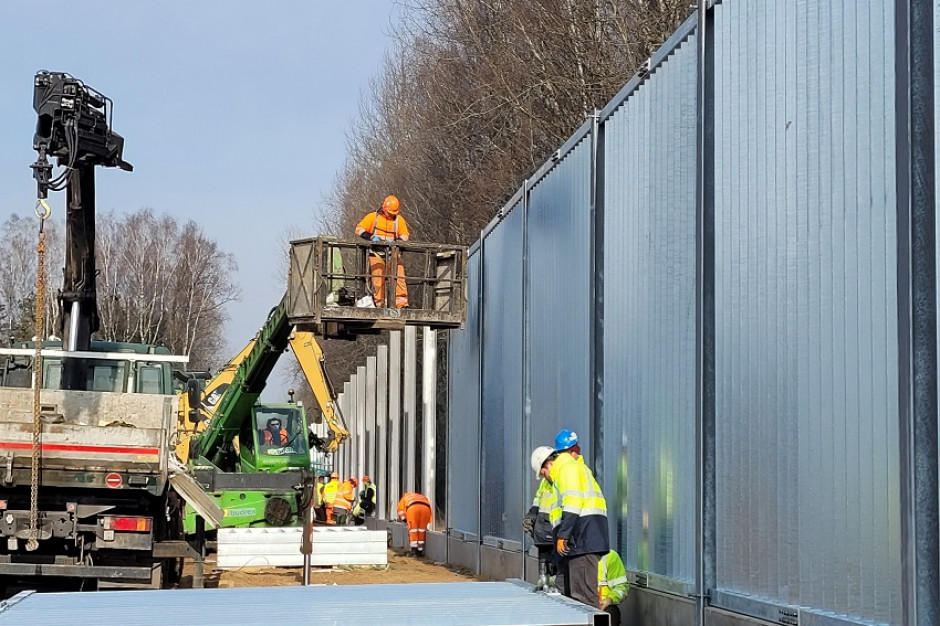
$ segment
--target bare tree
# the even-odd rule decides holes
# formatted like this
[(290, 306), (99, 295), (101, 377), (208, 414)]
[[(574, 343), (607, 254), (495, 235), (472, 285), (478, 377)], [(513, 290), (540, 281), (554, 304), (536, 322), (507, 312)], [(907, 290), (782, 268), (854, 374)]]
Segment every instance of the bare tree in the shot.
[(354, 222), (390, 192), (400, 196), (416, 237), (434, 241), (469, 243), (515, 190), (593, 111), (608, 101), (690, 11), (688, 3), (671, 0), (406, 0), (397, 44), (373, 85), (371, 98), (362, 103), (359, 118), (349, 135), (347, 161), (327, 199), (329, 232), (350, 233)]
[(239, 290), (232, 281), (237, 267), (233, 255), (223, 252), (192, 220), (182, 225), (170, 216), (157, 216), (151, 210), (145, 209), (137, 212), (118, 216), (112, 213), (98, 217), (97, 252), (99, 272), (98, 295), (101, 326), (98, 336), (103, 339), (131, 341), (166, 345), (172, 352), (190, 355), (190, 367), (210, 369), (224, 361), (222, 327), (226, 319), (225, 306), (239, 297)]
[[(0, 227), (0, 236), (5, 252), (0, 263), (0, 328), (6, 340), (24, 341), (35, 336), (35, 301), (37, 285), (39, 223), (37, 219), (22, 218), (13, 213)], [(64, 252), (61, 223), (50, 219), (44, 223), (45, 241), (44, 279), (45, 283), (44, 318), (47, 337), (57, 329), (59, 313), (55, 297), (62, 284), (61, 268), (64, 261)]]

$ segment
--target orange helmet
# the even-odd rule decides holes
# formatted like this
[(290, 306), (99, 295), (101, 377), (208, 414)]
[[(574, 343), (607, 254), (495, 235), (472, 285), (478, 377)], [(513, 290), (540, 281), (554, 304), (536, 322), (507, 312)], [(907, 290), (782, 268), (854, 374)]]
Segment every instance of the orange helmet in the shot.
[(358, 481), (357, 480), (355, 477), (351, 477), (350, 479), (349, 477), (349, 481), (353, 486), (357, 486), (358, 485)]
[(400, 211), (400, 203), (397, 197), (393, 195), (389, 195), (384, 200), (381, 207), (389, 216), (397, 216)]
[(371, 482), (371, 480), (369, 476), (368, 475), (364, 475), (362, 478), (363, 482)]

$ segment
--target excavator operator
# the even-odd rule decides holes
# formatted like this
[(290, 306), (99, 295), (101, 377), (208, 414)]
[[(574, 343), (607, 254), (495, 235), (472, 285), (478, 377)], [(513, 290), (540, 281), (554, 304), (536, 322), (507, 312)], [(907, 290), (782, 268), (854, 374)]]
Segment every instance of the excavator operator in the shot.
[(272, 417), (267, 421), (266, 428), (262, 432), (262, 443), (265, 445), (278, 445), (283, 446), (288, 444), (288, 433), (286, 429), (283, 429), (280, 418)]

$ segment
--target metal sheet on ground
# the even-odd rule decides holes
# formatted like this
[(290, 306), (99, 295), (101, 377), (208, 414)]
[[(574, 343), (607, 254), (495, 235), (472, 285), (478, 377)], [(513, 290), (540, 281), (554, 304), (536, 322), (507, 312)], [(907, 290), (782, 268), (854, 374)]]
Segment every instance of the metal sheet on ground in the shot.
[(252, 588), (193, 590), (189, 589), (84, 593), (38, 594), (24, 592), (8, 603), (0, 603), (0, 622), (23, 626), (56, 625), (74, 621), (76, 615), (82, 615), (82, 623), (97, 624), (114, 623), (115, 616), (133, 616), (133, 623), (140, 626), (196, 623), (207, 626), (243, 623), (249, 615), (263, 615), (265, 623), (370, 625), (379, 622), (389, 625), (420, 623), (424, 615), (436, 624), (493, 625), (547, 625), (606, 624), (607, 615), (561, 596), (533, 593), (528, 585), (513, 582), (446, 583)]

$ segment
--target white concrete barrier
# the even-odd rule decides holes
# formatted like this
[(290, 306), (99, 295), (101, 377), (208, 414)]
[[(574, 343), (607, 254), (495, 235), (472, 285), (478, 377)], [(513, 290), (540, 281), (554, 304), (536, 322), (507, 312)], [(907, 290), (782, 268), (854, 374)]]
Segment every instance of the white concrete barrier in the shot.
[[(274, 566), (293, 567), (303, 567), (303, 556), (300, 551), (302, 532), (300, 527), (268, 527), (241, 529), (219, 529), (218, 534), (217, 567), (221, 569)], [(310, 562), (314, 566), (369, 565), (387, 565), (387, 534), (382, 531), (371, 531), (364, 528), (344, 527), (337, 528), (315, 527), (313, 533), (313, 550)]]

